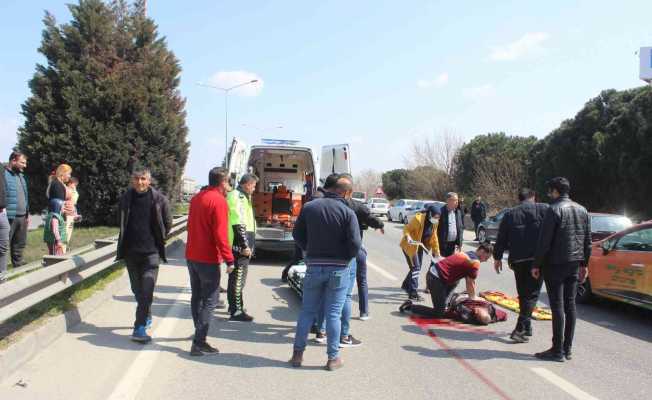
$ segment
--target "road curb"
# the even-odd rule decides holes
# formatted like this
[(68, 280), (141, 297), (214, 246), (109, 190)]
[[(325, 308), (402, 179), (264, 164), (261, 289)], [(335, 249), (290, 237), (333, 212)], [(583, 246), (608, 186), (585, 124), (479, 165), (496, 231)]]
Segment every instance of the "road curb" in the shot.
[[(6, 349), (0, 351), (0, 383), (9, 377), (18, 369), (48, 347), (55, 341), (83, 321), (95, 310), (129, 284), (128, 274), (124, 274), (109, 284), (102, 290), (95, 293), (90, 297), (78, 304), (75, 308), (64, 313), (50, 318), (41, 326), (21, 337), (17, 342), (12, 344)], [(166, 246), (166, 252), (172, 252), (183, 246), (184, 240), (179, 236)]]

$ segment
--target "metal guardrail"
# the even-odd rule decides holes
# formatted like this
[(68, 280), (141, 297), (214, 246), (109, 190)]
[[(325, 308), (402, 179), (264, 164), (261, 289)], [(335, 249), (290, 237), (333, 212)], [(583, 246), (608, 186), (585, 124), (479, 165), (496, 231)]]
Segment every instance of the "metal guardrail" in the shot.
[[(64, 256), (44, 256), (42, 264), (16, 273), (30, 272), (26, 274), (0, 284), (0, 323), (5, 321), (25, 310), (100, 272), (117, 264), (115, 259), (117, 250), (117, 237), (96, 240), (94, 245), (83, 248)], [(175, 216), (169, 238), (173, 238), (186, 231), (187, 216)]]

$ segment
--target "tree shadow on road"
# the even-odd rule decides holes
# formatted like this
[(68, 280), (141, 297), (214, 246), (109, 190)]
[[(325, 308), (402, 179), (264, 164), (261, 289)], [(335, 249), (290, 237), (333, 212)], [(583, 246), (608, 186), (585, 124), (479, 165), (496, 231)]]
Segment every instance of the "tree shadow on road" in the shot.
[(417, 353), (425, 357), (440, 358), (459, 358), (467, 360), (484, 360), (505, 359), (523, 361), (538, 361), (535, 357), (529, 354), (517, 353), (518, 352), (487, 349), (431, 349), (419, 346), (401, 346), (404, 350)]

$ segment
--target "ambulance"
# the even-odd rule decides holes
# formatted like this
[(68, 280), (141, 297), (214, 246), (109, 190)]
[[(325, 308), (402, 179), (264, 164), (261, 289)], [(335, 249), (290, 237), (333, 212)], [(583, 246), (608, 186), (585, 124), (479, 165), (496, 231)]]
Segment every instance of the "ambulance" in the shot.
[(297, 218), (304, 204), (309, 201), (327, 176), (332, 173), (351, 173), (350, 146), (346, 144), (322, 146), (320, 159), (316, 159), (311, 148), (300, 146), (298, 141), (270, 139), (263, 139), (261, 144), (249, 147), (240, 139), (234, 138), (227, 157), (227, 162), (230, 184), (235, 188), (241, 176), (246, 173), (252, 173), (260, 178), (252, 199), (257, 224), (256, 249), (269, 252), (291, 252), (295, 249), (292, 231)]

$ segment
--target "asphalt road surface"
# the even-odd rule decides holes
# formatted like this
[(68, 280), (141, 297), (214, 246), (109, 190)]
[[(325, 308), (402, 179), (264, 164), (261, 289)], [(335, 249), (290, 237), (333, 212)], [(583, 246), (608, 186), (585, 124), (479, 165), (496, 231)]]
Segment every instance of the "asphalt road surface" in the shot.
[[(153, 308), (153, 343), (143, 346), (129, 341), (134, 308), (132, 296), (127, 286), (90, 317), (0, 384), (0, 399), (312, 399), (624, 399), (652, 399), (652, 318), (649, 312), (607, 301), (580, 307), (573, 360), (565, 363), (541, 362), (531, 355), (550, 346), (551, 322), (534, 322), (534, 339), (528, 344), (511, 344), (508, 336), (515, 324), (516, 314), (509, 312), (508, 321), (483, 328), (453, 324), (420, 327), (396, 311), (406, 296), (399, 288), (407, 269), (398, 245), (402, 226), (389, 223), (384, 236), (376, 232), (366, 234), (365, 240), (369, 253), (369, 272), (371, 321), (352, 321), (352, 333), (364, 341), (361, 347), (343, 350), (344, 368), (334, 372), (323, 371), (326, 358), (324, 345), (311, 344), (306, 351), (303, 369), (291, 369), (287, 362), (291, 355), (295, 323), (300, 304), (294, 293), (279, 281), (283, 259), (268, 257), (259, 259), (251, 266), (245, 293), (245, 305), (256, 319), (254, 323), (227, 322), (225, 310), (217, 310), (208, 341), (220, 348), (220, 355), (192, 358), (188, 356), (193, 329), (190, 314), (188, 277), (182, 250), (175, 253), (161, 270)], [(481, 290), (500, 290), (515, 295), (513, 276), (508, 270), (498, 277), (489, 263), (484, 263), (478, 283)]]

